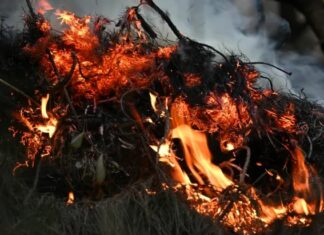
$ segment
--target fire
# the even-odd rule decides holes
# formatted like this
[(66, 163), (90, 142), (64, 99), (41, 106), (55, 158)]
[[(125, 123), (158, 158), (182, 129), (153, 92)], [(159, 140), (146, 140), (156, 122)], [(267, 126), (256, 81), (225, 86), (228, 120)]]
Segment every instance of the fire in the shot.
[[(139, 14), (138, 7), (129, 8), (118, 24), (121, 29), (117, 32), (110, 32), (111, 21), (105, 18), (96, 19), (91, 16), (79, 17), (70, 12), (58, 10), (56, 14), (62, 25), (62, 33), (58, 36), (51, 35), (49, 31), (51, 25), (39, 26), (40, 30), (46, 34), (33, 45), (27, 45), (28, 52), (37, 57), (41, 56), (40, 62), (48, 81), (53, 88), (62, 87), (66, 100), (55, 90), (42, 98), (39, 107), (30, 106), (21, 109), (19, 118), (27, 130), (22, 134), (21, 142), (28, 149), (27, 155), (30, 162), (20, 165), (31, 165), (38, 153), (39, 149), (44, 149), (41, 156), (51, 156), (55, 140), (54, 135), (58, 135), (59, 124), (67, 120), (70, 126), (66, 127), (70, 132), (83, 128), (88, 129), (86, 120), (89, 107), (111, 111), (109, 106), (99, 106), (109, 101), (118, 100), (110, 106), (121, 107), (121, 113), (139, 124), (149, 146), (156, 154), (159, 165), (163, 165), (173, 182), (164, 188), (169, 187), (185, 196), (189, 205), (199, 213), (209, 216), (236, 232), (245, 234), (262, 232), (277, 219), (285, 219), (288, 224), (306, 224), (308, 217), (324, 210), (324, 203), (322, 196), (318, 197), (313, 191), (321, 191), (310, 180), (317, 175), (314, 170), (307, 164), (302, 150), (298, 143), (297, 119), (294, 105), (289, 102), (281, 103), (280, 96), (272, 90), (263, 90), (256, 87), (256, 82), (260, 74), (254, 67), (232, 56), (228, 61), (215, 63), (212, 55), (207, 74), (198, 72), (196, 58), (188, 58), (193, 41), (183, 37), (177, 45), (157, 46), (147, 31), (147, 26)], [(286, 179), (269, 169), (265, 169), (265, 174), (280, 183), (278, 190), (282, 190), (284, 183), (291, 186), (293, 192), (282, 201), (263, 195), (262, 191), (255, 187), (249, 173), (254, 154), (250, 148), (252, 138), (268, 141), (276, 148), (272, 140), (272, 136), (288, 156), (287, 161), (290, 165), (291, 179)], [(138, 109), (133, 105), (137, 100), (125, 101), (127, 96), (133, 92), (139, 94), (149, 94), (149, 109), (145, 106)], [(80, 139), (86, 138), (91, 146), (91, 152), (99, 151), (91, 138), (82, 132)], [(160, 129), (152, 131), (142, 123), (154, 126), (165, 124), (162, 138)], [(104, 156), (101, 152), (98, 161), (105, 174)], [(74, 193), (69, 191), (67, 205), (74, 204)], [(105, 126), (101, 125), (100, 135), (103, 139)], [(47, 9), (51, 8), (45, 0), (41, 4)], [(263, 162), (256, 162), (256, 166), (263, 167)], [(204, 55), (210, 55), (211, 51), (206, 51)], [(139, 109), (146, 109), (143, 115)], [(105, 177), (99, 177), (102, 184)], [(199, 51), (205, 49), (200, 44)], [(65, 142), (65, 135), (60, 138)], [(173, 145), (178, 140), (179, 146)], [(212, 148), (210, 142), (217, 146)], [(83, 145), (81, 140), (78, 149)], [(195, 60), (191, 64), (187, 60)], [(244, 164), (239, 162), (245, 160)]]
[(47, 104), (50, 97), (48, 93), (46, 96), (47, 97), (42, 97), (41, 102), (41, 113), (43, 118), (48, 120), (45, 125), (39, 124), (36, 127), (36, 129), (43, 133), (47, 133), (49, 136), (49, 138), (52, 138), (56, 130), (58, 122), (56, 118), (55, 117), (49, 118), (48, 114), (47, 113)]
[(311, 185), (309, 181), (311, 176), (311, 171), (309, 167), (305, 164), (305, 160), (304, 155), (302, 151), (299, 147), (296, 147), (293, 156), (293, 169), (292, 173), (293, 181), (293, 188), (295, 193), (295, 197), (293, 198), (292, 207), (293, 211), (300, 215), (313, 215), (322, 210), (321, 205), (323, 202), (322, 196), (322, 192), (320, 192), (320, 197), (314, 196), (313, 190)]
[(306, 216), (310, 214), (310, 213), (307, 202), (304, 199), (300, 198), (295, 198), (295, 202), (293, 202), (293, 210), (298, 214), (302, 214), (306, 215)]
[[(178, 114), (174, 107), (171, 111), (172, 120), (174, 124), (172, 132), (172, 138), (179, 138), (183, 144), (184, 150), (185, 159), (188, 166), (191, 172), (200, 185), (202, 185), (210, 183), (216, 187), (222, 189), (227, 188), (234, 183), (226, 177), (218, 166), (211, 163), (212, 157), (207, 145), (207, 141), (205, 135), (196, 131), (192, 130), (189, 126), (183, 123), (183, 117), (179, 117), (179, 112)], [(206, 183), (201, 175), (205, 176), (208, 181)], [(176, 112), (176, 114), (173, 113)]]
[(158, 110), (156, 106), (157, 104), (157, 96), (151, 93), (149, 93), (150, 96), (151, 106), (156, 113), (157, 111)]
[[(189, 125), (191, 116), (188, 105), (182, 99), (178, 99), (171, 107), (171, 116), (172, 128), (170, 136), (173, 139), (180, 139), (183, 147), (185, 161), (190, 172), (187, 173), (182, 170), (177, 160), (178, 159), (170, 148), (170, 142), (163, 145), (159, 151), (157, 147), (152, 148), (164, 159), (172, 159), (172, 164), (168, 161), (161, 161), (173, 166), (173, 177), (180, 187), (185, 184), (189, 187), (186, 191), (188, 195), (188, 200), (202, 200), (203, 203), (193, 206), (198, 212), (218, 218), (224, 209), (221, 205), (219, 193), (226, 192), (230, 195), (239, 194), (239, 199), (233, 202), (226, 216), (222, 219), (223, 223), (239, 232), (247, 233), (247, 227), (259, 222), (261, 227), (267, 227), (274, 221), (288, 216), (287, 220), (289, 224), (303, 224), (307, 225), (309, 221), (308, 216), (316, 214), (316, 211), (322, 210), (320, 205), (318, 209), (315, 205), (323, 203), (322, 198), (314, 198), (311, 194), (312, 188), (309, 181), (311, 171), (305, 163), (305, 159), (301, 149), (296, 146), (292, 152), (293, 163), (292, 168), (292, 179), (294, 194), (290, 203), (286, 204), (282, 202), (279, 204), (266, 204), (258, 195), (254, 188), (249, 189), (244, 193), (240, 192), (240, 187), (234, 180), (225, 175), (220, 167), (212, 163), (213, 156), (210, 153), (205, 134), (197, 130), (193, 130)], [(198, 193), (198, 199), (192, 199), (196, 189), (191, 185), (196, 182), (200, 185), (212, 185), (216, 190), (214, 195), (209, 193)], [(227, 151), (231, 151), (235, 150), (234, 144), (228, 141), (225, 146)], [(274, 176), (277, 180), (282, 181), (280, 176), (267, 171), (270, 176)], [(258, 204), (259, 210), (253, 206), (253, 201)], [(299, 216), (289, 216), (288, 213), (293, 213)], [(256, 225), (254, 232), (259, 232)]]
[(295, 192), (304, 196), (308, 194), (310, 189), (310, 185), (309, 181), (310, 175), (309, 170), (305, 163), (305, 159), (301, 149), (298, 147), (296, 147), (293, 154), (293, 169), (292, 173), (293, 181), (293, 187)]
[(226, 146), (225, 147), (227, 151), (231, 151), (235, 149), (235, 146), (231, 143), (226, 143)]
[(57, 120), (53, 119), (53, 120), (45, 125), (39, 125), (37, 126), (37, 130), (38, 130), (43, 133), (47, 133), (48, 134), (50, 138), (52, 138), (56, 130)]
[(66, 202), (66, 205), (72, 205), (73, 204), (75, 200), (74, 194), (71, 190), (68, 194), (68, 198)]
[(42, 97), (41, 102), (41, 112), (42, 116), (44, 119), (48, 119), (49, 117), (47, 113), (47, 105), (49, 98), (49, 94), (47, 94), (46, 97)]
[[(21, 132), (21, 139), (20, 141), (22, 145), (27, 147), (26, 150), (27, 160), (26, 164), (17, 163), (15, 170), (23, 166), (34, 166), (34, 162), (37, 155), (41, 157), (45, 157), (50, 155), (51, 153), (52, 146), (46, 143), (46, 134), (50, 138), (52, 138), (57, 130), (58, 120), (55, 115), (47, 111), (47, 105), (50, 98), (49, 94), (41, 98), (41, 103), (39, 107), (31, 108), (33, 107), (26, 108), (22, 108), (16, 118), (29, 130)], [(39, 152), (41, 148), (43, 152)]]

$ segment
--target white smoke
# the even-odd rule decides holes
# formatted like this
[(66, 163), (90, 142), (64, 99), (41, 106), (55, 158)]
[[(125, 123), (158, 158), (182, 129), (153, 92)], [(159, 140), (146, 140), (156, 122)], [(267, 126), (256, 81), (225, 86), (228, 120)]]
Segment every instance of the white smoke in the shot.
[[(228, 53), (244, 54), (252, 61), (262, 61), (273, 64), (293, 73), (289, 78), (284, 74), (275, 69), (264, 66), (258, 66), (259, 69), (270, 76), (276, 89), (285, 92), (291, 92), (298, 93), (301, 88), (312, 98), (319, 100), (324, 99), (324, 69), (320, 62), (312, 56), (302, 55), (292, 52), (281, 52), (275, 49), (278, 43), (277, 39), (282, 40), (289, 31), (289, 27), (288, 23), (281, 19), (274, 13), (266, 11), (265, 21), (258, 30), (254, 30), (258, 24), (259, 16), (256, 7), (256, 0), (155, 0), (155, 3), (168, 12), (172, 20), (183, 34), (198, 41), (211, 45), (221, 51)], [(53, 1), (51, 2), (55, 8), (71, 10), (80, 14), (103, 15), (116, 20), (128, 6), (133, 6), (138, 4), (139, 0), (61, 0)], [(166, 35), (172, 39), (173, 35), (161, 21), (158, 15), (154, 14), (148, 9), (144, 8), (145, 14), (153, 25), (165, 36)], [(17, 12), (12, 14), (18, 16), (25, 1), (20, 1), (17, 5)], [(270, 35), (275, 39), (270, 39)]]

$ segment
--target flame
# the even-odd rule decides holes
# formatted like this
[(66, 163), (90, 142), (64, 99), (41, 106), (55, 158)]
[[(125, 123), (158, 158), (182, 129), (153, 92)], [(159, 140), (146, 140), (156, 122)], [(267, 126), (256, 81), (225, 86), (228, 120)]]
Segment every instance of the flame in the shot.
[(304, 198), (297, 198), (297, 196), (294, 200), (296, 201), (293, 204), (293, 210), (298, 214), (302, 214), (306, 215), (306, 216), (310, 214), (309, 206), (308, 205)]
[(322, 193), (320, 190), (320, 197), (319, 197), (313, 193), (314, 189), (311, 185), (309, 181), (311, 176), (311, 169), (306, 165), (304, 155), (302, 151), (299, 147), (296, 147), (293, 153), (293, 167), (292, 172), (293, 184), (293, 188), (295, 193), (295, 197), (293, 198), (292, 207), (293, 211), (300, 215), (313, 215), (318, 212), (323, 210), (322, 206), (323, 202)]
[[(207, 143), (206, 136), (202, 133), (193, 130), (187, 125), (180, 125), (173, 129), (172, 134), (172, 138), (179, 138), (183, 144), (185, 155), (185, 159), (188, 166), (191, 172), (194, 176), (198, 183), (202, 185), (210, 183), (219, 188), (224, 189), (228, 187), (234, 183), (226, 177), (218, 166), (214, 165), (211, 161), (212, 157), (208, 148)], [(201, 175), (205, 176), (209, 181), (205, 181)]]
[(39, 124), (36, 127), (36, 129), (43, 133), (45, 133), (49, 134), (49, 137), (52, 138), (56, 130), (56, 129), (58, 122), (58, 121), (55, 117), (49, 118), (47, 111), (47, 107), (48, 101), (50, 97), (48, 93), (45, 97), (42, 97), (41, 102), (41, 112), (42, 116), (44, 119), (48, 119), (47, 123), (45, 125)]
[(157, 96), (153, 94), (151, 92), (149, 93), (150, 97), (151, 106), (156, 113), (157, 111), (156, 105), (157, 103)]
[(47, 113), (47, 104), (50, 96), (49, 95), (48, 93), (45, 97), (42, 97), (41, 102), (41, 112), (42, 116), (44, 119), (48, 119), (49, 117)]
[(75, 200), (74, 194), (71, 190), (68, 194), (68, 198), (66, 202), (66, 205), (72, 205), (73, 204)]
[(57, 123), (58, 123), (56, 119), (53, 119), (45, 125), (37, 125), (36, 129), (43, 133), (47, 133), (51, 139), (53, 137), (56, 130)]
[[(192, 104), (182, 94), (174, 99), (174, 94), (163, 98), (157, 93), (149, 92), (151, 107), (160, 119), (168, 119), (171, 123), (165, 131), (165, 136), (160, 143), (153, 138), (150, 147), (158, 155), (159, 164), (163, 164), (173, 181), (173, 190), (182, 190), (191, 206), (198, 212), (216, 219), (236, 232), (245, 234), (260, 232), (276, 220), (286, 217), (289, 224), (306, 224), (308, 217), (324, 210), (324, 200), (313, 193), (314, 186), (310, 180), (316, 173), (307, 165), (301, 148), (295, 145), (290, 146), (283, 144), (291, 154), (290, 159), (292, 163), (291, 169), (293, 194), (285, 202), (271, 201), (271, 198), (262, 198), (257, 189), (243, 182), (246, 173), (242, 167), (230, 162), (228, 169), (240, 173), (240, 181), (234, 174), (229, 176), (222, 165), (216, 165), (214, 159), (221, 160), (222, 155), (213, 156), (208, 146), (207, 135), (213, 133), (223, 155), (230, 155), (234, 160), (237, 152), (246, 147), (251, 132), (256, 125), (260, 126), (257, 134), (263, 138), (262, 134), (285, 133), (291, 136), (295, 136), (297, 123), (294, 107), (291, 103), (286, 104), (280, 113), (278, 108), (270, 103), (266, 109), (260, 108), (267, 99), (277, 99), (279, 95), (271, 90), (258, 90), (254, 85), (261, 74), (253, 68), (237, 60), (233, 65), (241, 80), (242, 91), (236, 91), (235, 78), (228, 74), (228, 83), (224, 84), (224, 89), (210, 89), (199, 102), (203, 105)], [(54, 86), (60, 82), (56, 72), (64, 77), (70, 73), (71, 67), (77, 65), (68, 85), (72, 101), (82, 107), (82, 101), (99, 103), (112, 97), (117, 98), (124, 97), (125, 92), (131, 89), (138, 90), (142, 88), (148, 89), (155, 80), (164, 85), (165, 94), (173, 91), (172, 82), (164, 68), (165, 62), (177, 56), (178, 47), (174, 45), (159, 47), (154, 46), (152, 50), (147, 49), (148, 41), (136, 8), (129, 8), (123, 19), (125, 24), (112, 42), (105, 44), (101, 41), (102, 26), (109, 25), (110, 21), (105, 19), (93, 26), (94, 16), (78, 17), (72, 12), (57, 10), (56, 15), (60, 21), (63, 29), (59, 42), (47, 35), (39, 40), (34, 46), (29, 46), (28, 51), (35, 54), (47, 47), (53, 55), (53, 59), (58, 71), (54, 71), (52, 65), (45, 54), (41, 59), (41, 64), (50, 83)], [(22, 136), (21, 141), (28, 149), (28, 159), (33, 161), (39, 148), (56, 133), (59, 118), (54, 109), (61, 109), (60, 104), (46, 112), (50, 95), (41, 98), (41, 107), (21, 109), (20, 119), (28, 129)], [(185, 88), (191, 89), (203, 84), (204, 79), (195, 73), (185, 72), (181, 77)], [(142, 131), (146, 131), (143, 119), (154, 124), (152, 117), (143, 117), (134, 105), (129, 105), (130, 112), (140, 125)], [(178, 156), (172, 145), (174, 139), (180, 140), (183, 156)], [(41, 0), (39, 10), (44, 12), (53, 8), (46, 0)], [(49, 33), (51, 26), (45, 21), (38, 25), (41, 31)], [(265, 173), (281, 182), (285, 181), (280, 176), (267, 169)], [(69, 191), (66, 205), (74, 204), (74, 193)], [(51, 146), (47, 146), (42, 156), (50, 155)], [(16, 166), (30, 165), (27, 162)], [(235, 96), (236, 92), (242, 95)], [(291, 142), (294, 137), (289, 137)], [(222, 64), (216, 65), (222, 68)], [(264, 165), (259, 162), (258, 166)], [(55, 106), (55, 102), (50, 103)]]
[[(189, 125), (191, 117), (189, 107), (183, 100), (179, 99), (171, 106), (171, 124), (172, 122), (171, 138), (175, 139), (180, 139), (183, 149), (185, 161), (190, 172), (188, 174), (181, 168), (176, 156), (170, 147), (170, 141), (159, 147), (151, 146), (164, 160), (161, 161), (172, 167), (172, 171), (173, 179), (181, 185), (187, 185), (188, 200), (198, 201), (204, 201), (198, 205), (193, 201), (194, 208), (200, 213), (210, 215), (216, 218), (221, 215), (223, 210), (220, 202), (218, 193), (232, 188), (229, 192), (232, 194), (238, 194), (239, 199), (233, 202), (228, 212), (221, 222), (230, 227), (235, 231), (245, 233), (251, 232), (256, 233), (261, 231), (253, 224), (261, 222), (263, 228), (268, 226), (276, 220), (283, 218), (289, 213), (294, 212), (297, 216), (288, 216), (287, 220), (289, 224), (302, 224), (307, 225), (309, 221), (307, 216), (316, 214), (316, 211), (321, 211), (323, 203), (322, 196), (318, 204), (318, 197), (312, 197), (311, 192), (311, 186), (309, 182), (310, 174), (310, 169), (305, 163), (304, 156), (300, 147), (296, 146), (292, 152), (293, 162), (292, 172), (294, 195), (291, 202), (287, 204), (281, 203), (277, 203), (267, 204), (258, 196), (255, 189), (251, 188), (244, 193), (239, 193), (239, 186), (231, 179), (223, 173), (220, 167), (212, 163), (212, 156), (209, 150), (205, 134), (197, 130), (193, 130)], [(214, 197), (200, 192), (195, 192), (192, 179), (200, 185), (211, 185), (216, 188), (218, 192)], [(235, 145), (228, 141), (225, 147), (227, 151), (231, 151), (235, 149)], [(280, 176), (270, 171), (265, 171), (276, 179), (282, 181)], [(259, 213), (252, 202), (253, 201), (257, 202), (259, 209)], [(250, 229), (246, 228), (250, 225)], [(318, 208), (315, 207), (319, 204)]]
[(226, 146), (225, 147), (227, 151), (231, 151), (235, 149), (235, 147), (233, 143), (226, 143)]
[[(225, 176), (220, 168), (211, 162), (212, 158), (211, 154), (208, 148), (207, 141), (205, 134), (193, 130), (188, 124), (187, 118), (185, 115), (189, 113), (187, 105), (179, 100), (180, 103), (171, 107), (172, 126), (172, 138), (179, 138), (183, 144), (185, 159), (188, 166), (191, 172), (200, 185), (202, 185), (210, 183), (219, 188), (224, 189), (228, 187), (234, 183)], [(201, 175), (203, 175), (207, 178), (208, 182), (206, 182)]]
[(309, 179), (310, 177), (309, 170), (305, 163), (305, 160), (304, 155), (302, 151), (299, 147), (296, 147), (293, 154), (293, 168), (292, 172), (293, 184), (294, 191), (298, 194), (305, 196), (309, 193), (310, 187)]

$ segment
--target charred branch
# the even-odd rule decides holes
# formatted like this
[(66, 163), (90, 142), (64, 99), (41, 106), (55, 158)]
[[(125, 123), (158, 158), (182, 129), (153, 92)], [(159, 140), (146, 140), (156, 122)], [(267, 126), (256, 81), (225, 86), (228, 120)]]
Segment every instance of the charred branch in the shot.
[(138, 11), (138, 8), (136, 8), (136, 14), (139, 21), (140, 19), (141, 25), (143, 28), (149, 35), (152, 39), (154, 39), (158, 36), (157, 35), (152, 28), (145, 20)]
[(143, 0), (142, 3), (142, 4), (146, 4), (148, 5), (158, 13), (161, 17), (168, 25), (173, 32), (177, 37), (179, 40), (183, 40), (184, 38), (184, 37), (177, 28), (171, 20), (169, 16), (159, 7), (152, 1), (154, 0)]

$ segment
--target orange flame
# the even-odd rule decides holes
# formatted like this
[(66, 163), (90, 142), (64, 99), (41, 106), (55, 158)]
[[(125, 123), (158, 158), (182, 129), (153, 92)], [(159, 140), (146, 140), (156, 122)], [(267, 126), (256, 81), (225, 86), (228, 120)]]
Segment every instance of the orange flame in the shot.
[(152, 109), (156, 112), (157, 112), (157, 106), (156, 108), (157, 102), (157, 96), (151, 93), (151, 92), (149, 93), (150, 97), (150, 100)]
[(75, 200), (74, 194), (71, 190), (68, 194), (68, 198), (66, 202), (66, 205), (72, 205), (73, 204)]
[(36, 129), (42, 132), (43, 133), (48, 133), (50, 138), (52, 138), (56, 130), (56, 127), (58, 123), (57, 119), (53, 117), (51, 118), (49, 118), (47, 111), (47, 104), (50, 97), (48, 93), (46, 96), (47, 97), (42, 97), (41, 102), (41, 113), (43, 118), (45, 119), (49, 119), (45, 125), (40, 124), (36, 126)]
[(293, 183), (293, 188), (295, 193), (295, 197), (293, 198), (292, 207), (293, 211), (301, 215), (313, 215), (323, 210), (322, 206), (323, 202), (322, 193), (320, 189), (320, 195), (318, 198), (318, 194), (314, 193), (315, 189), (311, 186), (309, 181), (311, 176), (311, 169), (306, 165), (304, 155), (302, 151), (299, 147), (296, 147), (293, 154), (293, 167), (292, 171)]
[[(245, 227), (249, 224), (253, 227), (253, 221), (261, 220), (264, 227), (269, 226), (274, 220), (282, 218), (289, 212), (293, 212), (300, 217), (288, 216), (287, 220), (289, 224), (302, 224), (306, 225), (309, 221), (305, 216), (312, 215), (319, 211), (323, 211), (323, 200), (321, 196), (320, 200), (311, 194), (311, 186), (309, 182), (310, 174), (310, 169), (305, 163), (304, 156), (300, 147), (296, 147), (292, 154), (294, 162), (292, 170), (293, 182), (293, 186), (295, 193), (291, 203), (275, 205), (267, 205), (264, 201), (259, 198), (254, 188), (249, 189), (246, 193), (250, 196), (241, 193), (239, 200), (235, 201), (223, 221), (223, 223), (231, 227), (236, 231), (240, 231), (246, 233)], [(164, 159), (168, 159), (162, 161), (172, 166), (173, 170), (172, 174), (175, 181), (179, 183), (189, 185), (188, 194), (188, 199), (194, 197), (191, 186), (190, 174), (199, 185), (212, 185), (221, 191), (233, 186), (233, 193), (238, 190), (237, 185), (222, 172), (221, 168), (211, 162), (212, 157), (208, 147), (207, 140), (205, 134), (191, 128), (189, 124), (191, 116), (188, 105), (182, 100), (178, 100), (171, 106), (171, 121), (172, 123), (171, 138), (175, 138), (180, 139), (183, 147), (185, 161), (190, 171), (188, 176), (181, 168), (174, 153), (170, 148), (170, 142), (163, 144), (159, 150), (157, 147), (152, 148)], [(200, 213), (216, 216), (219, 216), (222, 212), (221, 206), (217, 200), (198, 192), (199, 199), (194, 199), (204, 201), (204, 203), (193, 207)], [(229, 142), (225, 145), (227, 152), (235, 149), (233, 143)], [(259, 215), (254, 207), (251, 200), (257, 202), (259, 209)], [(277, 174), (276, 179), (283, 180)], [(269, 174), (274, 176), (272, 172), (267, 171)]]
[(296, 147), (294, 151), (293, 158), (293, 171), (292, 169), (293, 185), (294, 191), (298, 194), (305, 196), (309, 193), (310, 188), (309, 179), (310, 177), (309, 170), (305, 163), (304, 155), (302, 151), (299, 147)]
[[(204, 105), (190, 107), (183, 98), (178, 98), (171, 106), (171, 126), (168, 135), (160, 145), (153, 145), (149, 146), (159, 155), (159, 162), (168, 166), (168, 170), (177, 187), (181, 184), (185, 185), (188, 199), (193, 201), (194, 208), (200, 213), (209, 215), (217, 218), (222, 217), (222, 222), (236, 231), (246, 233), (245, 226), (253, 227), (255, 221), (263, 222), (263, 227), (269, 226), (274, 220), (282, 218), (290, 213), (294, 213), (301, 217), (288, 219), (290, 223), (294, 224), (305, 221), (305, 217), (324, 210), (324, 202), (321, 195), (320, 200), (313, 195), (310, 180), (312, 171), (305, 162), (303, 152), (299, 147), (289, 148), (292, 152), (292, 184), (294, 192), (291, 203), (265, 203), (252, 186), (245, 190), (242, 180), (238, 183), (223, 172), (221, 167), (213, 163), (213, 157), (209, 148), (206, 133), (218, 133), (220, 148), (223, 153), (231, 154), (243, 147), (256, 118), (252, 115), (258, 117), (247, 103), (232, 97), (229, 92), (220, 93), (210, 92), (203, 98)], [(103, 52), (101, 43), (94, 29), (90, 24), (93, 18), (89, 16), (81, 18), (70, 12), (57, 10), (56, 14), (61, 23), (65, 25), (60, 41), (65, 47), (52, 40), (46, 40), (45, 46), (49, 48), (53, 55), (54, 61), (60, 74), (68, 74), (74, 61), (71, 52), (76, 53), (78, 61), (77, 67), (71, 79), (70, 86), (73, 101), (82, 98), (96, 101), (103, 97), (107, 98), (111, 94), (118, 96), (125, 88), (134, 87), (139, 88), (146, 87), (158, 77), (163, 84), (167, 77), (162, 67), (157, 61), (170, 59), (178, 47), (168, 46), (148, 50), (141, 44), (146, 42), (146, 37), (135, 8), (129, 8), (126, 17), (131, 26), (137, 30), (135, 36), (129, 32), (121, 32), (116, 42), (109, 45), (107, 50)], [(296, 119), (293, 105), (288, 104), (283, 113), (278, 113), (276, 109), (271, 107), (263, 112), (266, 120), (264, 126), (270, 125), (291, 135), (296, 132)], [(47, 133), (51, 139), (56, 131), (58, 121), (52, 114), (47, 112), (47, 106), (50, 96), (48, 95), (42, 98), (40, 110), (46, 124), (36, 124), (23, 115), (21, 118), (31, 132), (37, 130), (43, 133)], [(256, 80), (261, 74), (238, 62), (236, 66), (246, 80), (248, 90), (246, 94), (254, 101), (259, 101), (266, 97), (271, 97), (277, 94), (271, 90), (259, 91), (253, 87)], [(150, 92), (150, 102), (153, 110), (158, 114), (164, 108), (165, 113), (158, 115), (162, 118), (167, 116), (169, 99), (165, 98), (165, 107), (162, 108), (156, 95)], [(22, 139), (26, 146), (30, 147), (33, 156), (36, 148), (42, 141), (39, 135), (26, 133)], [(46, 74), (54, 85), (59, 82), (46, 55), (41, 62)], [(202, 83), (202, 78), (195, 74), (186, 73), (184, 77), (185, 87), (194, 87)], [(179, 157), (171, 147), (172, 139), (180, 139), (182, 146), (185, 160), (183, 164), (179, 161)], [(141, 115), (134, 106), (130, 106), (131, 112), (144, 131), (145, 128)], [(221, 216), (224, 210), (220, 201), (229, 201), (228, 194), (235, 196), (236, 200), (229, 203), (228, 211), (226, 215)], [(215, 192), (200, 191), (193, 187), (198, 184), (200, 186), (212, 186)], [(74, 192), (69, 192), (66, 205), (74, 204)], [(50, 9), (50, 4), (45, 0), (41, 0), (42, 9)], [(47, 23), (42, 26), (46, 33), (50, 27)], [(234, 83), (230, 81), (228, 85), (231, 89)], [(275, 176), (271, 171), (267, 171), (268, 175)], [(244, 176), (244, 171), (237, 166)], [(185, 163), (187, 168), (180, 167)], [(134, 36), (137, 40), (129, 40)], [(277, 180), (283, 180), (277, 175)], [(254, 233), (259, 231), (251, 229)]]
[(42, 97), (41, 102), (41, 112), (42, 116), (44, 119), (48, 119), (49, 117), (47, 113), (47, 105), (49, 98), (49, 94), (47, 94), (46, 97)]
[[(221, 189), (224, 189), (233, 184), (233, 182), (227, 178), (219, 167), (215, 165), (211, 162), (212, 157), (207, 145), (206, 135), (193, 130), (187, 125), (183, 124), (184, 125), (180, 125), (173, 129), (172, 134), (172, 138), (179, 138), (183, 144), (185, 157), (186, 162), (191, 172), (194, 176), (198, 183), (202, 185), (210, 183), (215, 186)], [(209, 180), (206, 182), (201, 175), (203, 175)]]

